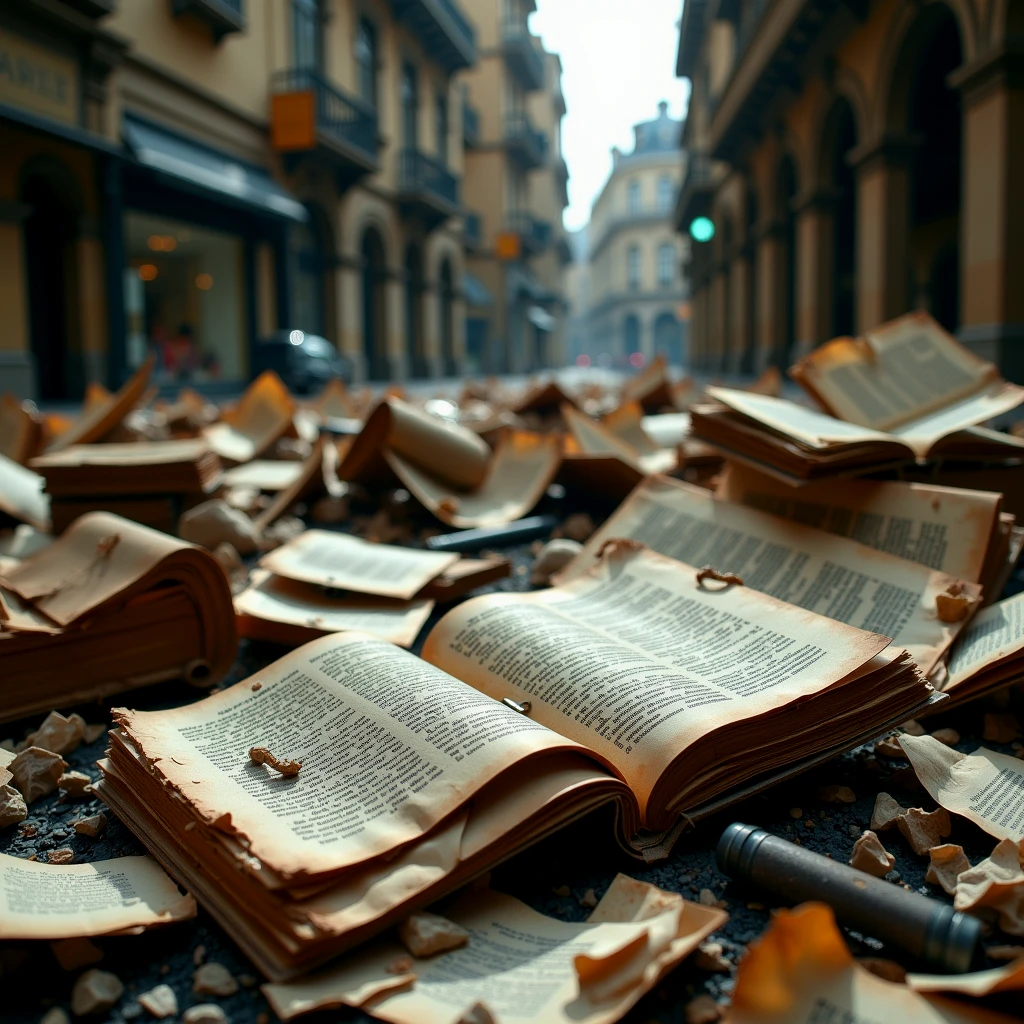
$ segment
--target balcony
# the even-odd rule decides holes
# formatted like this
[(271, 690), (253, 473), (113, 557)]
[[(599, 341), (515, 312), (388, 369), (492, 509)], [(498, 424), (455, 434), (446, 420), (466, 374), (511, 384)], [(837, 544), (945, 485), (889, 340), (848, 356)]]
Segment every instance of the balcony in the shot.
[(481, 218), (479, 214), (464, 211), (463, 218), (463, 241), (466, 248), (478, 253), (482, 248), (483, 243)]
[(474, 29), (454, 0), (390, 0), (390, 5), (396, 19), (418, 36), (430, 57), (445, 68), (450, 73), (473, 65), (476, 61), (476, 45)]
[(507, 216), (506, 229), (507, 233), (518, 235), (520, 240), (520, 249), (524, 255), (534, 255), (545, 250), (550, 246), (552, 238), (552, 225), (548, 222), (538, 220), (526, 211), (514, 211)]
[(173, 0), (172, 10), (175, 17), (188, 15), (206, 24), (212, 32), (215, 42), (219, 42), (226, 35), (244, 30), (246, 26), (243, 0)]
[(527, 168), (536, 168), (542, 166), (547, 158), (548, 148), (548, 141), (545, 135), (535, 129), (525, 114), (507, 114), (505, 122), (505, 142), (510, 152)]
[(480, 112), (468, 102), (464, 100), (463, 105), (463, 136), (465, 148), (474, 148), (480, 144)]
[(509, 12), (504, 15), (501, 25), (501, 42), (506, 61), (528, 91), (539, 90), (545, 86), (545, 66), (543, 56), (535, 44), (537, 39), (529, 30), (526, 20)]
[(442, 162), (418, 150), (407, 148), (398, 154), (398, 200), (405, 213), (423, 220), (430, 228), (459, 212), (458, 193), (458, 180)]
[(318, 152), (334, 166), (343, 184), (348, 184), (379, 167), (379, 144), (376, 113), (360, 101), (346, 95), (330, 83), (318, 72), (307, 69), (292, 69), (277, 73), (272, 80), (271, 113), (271, 138), (274, 149), (287, 154)]

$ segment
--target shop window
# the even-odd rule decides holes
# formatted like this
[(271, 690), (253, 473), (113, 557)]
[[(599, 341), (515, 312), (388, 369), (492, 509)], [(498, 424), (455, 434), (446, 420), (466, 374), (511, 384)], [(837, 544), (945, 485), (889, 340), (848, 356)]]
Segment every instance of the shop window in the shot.
[(640, 288), (640, 249), (636, 246), (631, 246), (627, 252), (627, 281), (628, 287), (632, 290)]
[(672, 208), (674, 199), (674, 189), (672, 179), (668, 176), (663, 176), (659, 178), (657, 190), (657, 200), (659, 212), (670, 212)]
[(126, 215), (126, 308), (128, 323), (128, 363), (138, 366), (150, 350), (156, 355), (155, 378), (161, 382), (202, 382), (243, 379), (247, 376), (246, 339), (244, 304), (244, 242), (239, 236), (131, 210)]
[(322, 71), (323, 55), (321, 32), (322, 17), (319, 0), (292, 0), (293, 58), (297, 69)]
[(675, 247), (670, 243), (664, 243), (659, 246), (657, 256), (657, 274), (659, 287), (667, 287), (673, 284), (675, 276)]
[(627, 192), (627, 206), (629, 214), (638, 214), (641, 210), (641, 189), (640, 182), (636, 179), (629, 181)]

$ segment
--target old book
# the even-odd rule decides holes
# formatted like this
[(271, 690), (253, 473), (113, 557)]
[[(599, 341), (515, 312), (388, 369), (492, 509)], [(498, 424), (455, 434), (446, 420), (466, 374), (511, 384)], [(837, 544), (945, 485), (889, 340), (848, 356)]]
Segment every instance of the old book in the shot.
[(5, 683), (0, 719), (11, 720), (161, 681), (182, 678), (195, 685), (208, 686), (218, 681), (233, 663), (237, 643), (231, 595), (224, 572), (209, 552), (114, 515), (94, 512), (79, 519), (54, 543), (30, 556), (0, 578), (0, 675)]
[[(595, 534), (561, 576), (566, 580), (575, 577), (594, 564), (606, 540), (617, 538), (633, 539), (669, 557), (738, 574), (747, 585), (785, 601), (857, 627), (886, 635), (908, 650), (926, 674), (940, 662), (981, 595), (980, 585), (829, 533), (752, 508), (716, 499), (708, 490), (664, 477), (645, 480)], [(938, 599), (952, 587), (963, 593), (965, 617), (946, 623), (937, 616)]]
[[(603, 803), (618, 803), (618, 841), (638, 858), (656, 858), (684, 824), (919, 712), (936, 696), (904, 650), (890, 650), (888, 638), (833, 621), (742, 586), (699, 585), (696, 569), (632, 546), (616, 545), (572, 584), (526, 595), (496, 594), (470, 599), (449, 612), (427, 637), (423, 659), (363, 634), (341, 632), (309, 643), (243, 682), (184, 708), (153, 712), (118, 710), (98, 792), (177, 879), (191, 890), (271, 979), (280, 980), (317, 966), (457, 887), (536, 840)], [(253, 748), (266, 749), (284, 773), (251, 760)]]
[(264, 455), (275, 443), (287, 434), (295, 432), (294, 417), (296, 406), (285, 385), (273, 371), (265, 371), (247, 388), (234, 408), (223, 412), (221, 422), (205, 427), (203, 435), (213, 450), (224, 459), (232, 463), (245, 463)]

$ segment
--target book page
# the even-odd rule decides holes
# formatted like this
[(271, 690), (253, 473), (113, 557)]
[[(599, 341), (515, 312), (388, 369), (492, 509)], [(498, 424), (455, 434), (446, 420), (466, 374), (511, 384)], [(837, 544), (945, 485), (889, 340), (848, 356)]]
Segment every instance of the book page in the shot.
[(888, 638), (842, 625), (741, 586), (712, 591), (697, 585), (696, 569), (646, 551), (620, 545), (607, 552), (591, 570), (568, 585), (529, 594), (492, 594), (470, 600), (447, 614), (429, 635), (422, 656), (494, 698), (532, 703), (531, 718), (588, 747), (614, 765), (635, 794), (646, 823), (650, 795), (661, 774), (689, 743), (721, 726), (764, 713), (824, 689), (861, 668), (888, 646)]
[(730, 462), (720, 476), (715, 495), (722, 500), (748, 506), (810, 527), (849, 538), (871, 547), (971, 582), (980, 582), (987, 554), (1001, 507), (1001, 494), (913, 483), (860, 480), (840, 480), (812, 483), (796, 489), (751, 468)]
[(0, 939), (60, 939), (98, 935), (186, 920), (196, 915), (196, 904), (191, 895), (181, 895), (176, 885), (151, 857), (135, 856), (83, 864), (55, 865), (0, 854)]
[(158, 465), (196, 462), (211, 450), (208, 443), (201, 438), (160, 441), (124, 443), (84, 444), (71, 446), (58, 452), (44, 454), (33, 460), (31, 464), (34, 469), (42, 469), (72, 467)]
[(393, 451), (387, 453), (387, 461), (407, 489), (442, 522), (457, 528), (471, 528), (502, 525), (524, 516), (536, 505), (557, 473), (561, 462), (561, 445), (557, 435), (539, 435), (527, 431), (504, 431), (498, 443), (484, 481), (478, 489), (470, 493), (456, 492)]
[(943, 688), (947, 691), (970, 679), (985, 669), (1024, 651), (1024, 592), (981, 610), (964, 629), (951, 649), (947, 671), (947, 680)]
[(347, 534), (318, 530), (308, 530), (261, 558), (260, 566), (280, 576), (337, 589), (404, 599), (410, 599), (432, 580), (458, 561), (459, 554), (421, 550), (365, 541)]
[[(603, 426), (615, 436), (629, 445), (639, 453), (650, 453), (658, 451), (660, 447), (671, 447), (671, 445), (659, 445), (644, 430), (644, 410), (638, 402), (627, 402), (602, 417)], [(682, 416), (688, 421), (686, 414), (669, 414), (657, 418), (664, 419)]]
[(41, 531), (48, 531), (50, 527), (50, 498), (44, 491), (45, 479), (39, 474), (0, 454), (0, 511), (20, 521), (26, 522)]
[(334, 596), (317, 587), (257, 570), (251, 576), (249, 586), (234, 598), (236, 614), (261, 620), (302, 627), (324, 633), (352, 631), (363, 632), (403, 647), (410, 647), (434, 608), (434, 602), (430, 600), (401, 601), (361, 596)]
[(265, 491), (275, 492), (282, 491), (294, 484), (303, 471), (302, 463), (291, 461), (255, 460), (235, 467), (225, 472), (222, 483), (227, 487), (250, 487)]
[[(962, 628), (963, 622), (945, 623), (937, 618), (936, 598), (954, 578), (842, 537), (776, 518), (764, 512), (715, 499), (707, 490), (663, 477), (646, 480), (589, 540), (582, 551), (561, 576), (568, 580), (592, 564), (606, 539), (628, 537), (681, 562), (737, 573), (748, 586), (790, 603), (853, 626), (892, 637), (895, 646), (906, 648), (927, 676)], [(966, 581), (966, 591), (973, 599), (981, 595), (978, 585)]]
[[(115, 720), (138, 749), (208, 824), (222, 820), (259, 861), (282, 876), (311, 876), (358, 864), (413, 841), (457, 809), (491, 779), (530, 756), (579, 747), (403, 650), (363, 634), (343, 633), (312, 641), (243, 682), (189, 706), (160, 712), (115, 711)], [(302, 761), (299, 773), (288, 778), (249, 760), (248, 750), (264, 746), (280, 759)]]
[(262, 454), (290, 429), (295, 405), (287, 389), (277, 375), (271, 371), (265, 371), (246, 389), (236, 407), (224, 412), (222, 421), (204, 429), (203, 434), (212, 449), (223, 458), (236, 463), (247, 462)]
[(899, 740), (921, 783), (937, 803), (948, 811), (965, 817), (996, 838), (1018, 841), (1024, 839), (1024, 761), (980, 747), (967, 756), (929, 736), (918, 737), (902, 734)]
[(639, 451), (631, 444), (615, 434), (601, 422), (591, 418), (569, 406), (562, 408), (562, 414), (580, 451), (585, 455), (600, 456), (613, 456), (640, 476), (667, 472), (674, 468), (677, 462), (676, 450), (671, 449), (659, 449), (650, 442), (643, 452)]
[[(613, 912), (617, 880), (596, 909), (593, 923), (569, 923), (546, 917), (509, 896), (492, 891), (470, 892), (442, 912), (470, 933), (466, 946), (428, 959), (415, 959), (407, 972), (395, 974), (391, 965), (409, 955), (394, 939), (383, 939), (345, 958), (342, 963), (290, 983), (265, 985), (263, 991), (279, 1017), (287, 1021), (301, 1013), (345, 1005), (364, 1008), (376, 1017), (397, 1024), (455, 1024), (478, 1002), (485, 1006), (495, 1024), (612, 1024), (665, 974), (728, 918), (721, 910), (701, 906), (629, 879), (624, 880), (660, 896), (649, 903), (666, 908), (645, 919), (624, 919)], [(610, 913), (598, 915), (607, 902)]]

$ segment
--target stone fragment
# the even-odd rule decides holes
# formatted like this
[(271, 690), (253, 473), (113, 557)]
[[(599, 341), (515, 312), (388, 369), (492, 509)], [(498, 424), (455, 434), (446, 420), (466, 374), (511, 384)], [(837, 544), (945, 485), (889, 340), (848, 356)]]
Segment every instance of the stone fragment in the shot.
[(398, 932), (400, 940), (414, 957), (426, 957), (463, 946), (468, 942), (469, 933), (460, 926), (439, 915), (421, 912), (409, 916), (400, 926)]
[(27, 816), (27, 805), (21, 793), (11, 785), (0, 786), (0, 829), (5, 828), (17, 823), (24, 821)]
[(61, 1007), (52, 1007), (41, 1019), (39, 1024), (70, 1024), (70, 1020), (66, 1012)]
[(1021, 728), (1016, 715), (1011, 712), (1000, 712), (996, 713), (985, 713), (984, 718), (983, 740), (987, 741), (1005, 744), (1021, 738)]
[(855, 843), (849, 864), (856, 869), (877, 877), (883, 877), (893, 868), (896, 858), (887, 852), (878, 837), (873, 831), (867, 829)]
[(535, 585), (542, 585), (547, 584), (552, 576), (566, 566), (582, 549), (582, 545), (577, 541), (566, 539), (554, 539), (545, 544), (538, 554), (532, 566), (531, 575), (531, 583)]
[(1000, 928), (1010, 935), (1024, 935), (1024, 870), (1021, 863), (1021, 845), (1011, 839), (1003, 839), (994, 849), (990, 856), (971, 869), (963, 872), (958, 877), (954, 905), (955, 910), (965, 911), (980, 907), (990, 907), (997, 913)]
[(596, 907), (599, 901), (594, 890), (588, 888), (578, 900), (579, 905), (585, 908), (592, 909)]
[(889, 793), (879, 792), (876, 797), (870, 824), (871, 830), (876, 831), (887, 830), (895, 826), (899, 818), (906, 814), (906, 809), (899, 804)]
[(571, 896), (571, 888), (567, 885), (563, 884), (552, 889), (553, 894), (559, 897), (565, 898)]
[(86, 726), (84, 719), (79, 714), (73, 714), (67, 718), (55, 711), (51, 711), (38, 730), (27, 737), (29, 745), (38, 747), (56, 754), (63, 755), (73, 752), (82, 742)]
[(83, 798), (89, 795), (88, 787), (92, 785), (92, 779), (87, 774), (77, 771), (66, 771), (59, 777), (58, 784), (60, 789), (64, 791), (66, 798), (72, 800)]
[(248, 573), (238, 552), (232, 544), (222, 541), (213, 551), (213, 555), (225, 574), (233, 593), (238, 593), (247, 583)]
[(896, 962), (888, 959), (865, 957), (857, 960), (861, 967), (884, 980), (901, 985), (906, 979), (906, 969)]
[(50, 943), (51, 950), (62, 969), (66, 971), (73, 971), (100, 962), (104, 957), (103, 951), (87, 938), (72, 938), (54, 941)]
[(60, 755), (38, 747), (29, 746), (15, 757), (7, 766), (13, 777), (13, 784), (21, 793), (28, 804), (54, 791), (57, 787), (60, 777), (68, 766)]
[(951, 831), (951, 823), (948, 811), (941, 807), (932, 812), (925, 812), (920, 808), (911, 808), (897, 820), (898, 828), (910, 844), (913, 851), (919, 855), (925, 855), (934, 847), (940, 845), (941, 839), (948, 836)]
[(889, 758), (906, 760), (906, 755), (899, 743), (896, 734), (874, 742), (874, 752), (878, 755)]
[(586, 513), (574, 513), (567, 517), (561, 525), (561, 530), (564, 537), (581, 543), (585, 542), (595, 532), (595, 525), (591, 516)]
[(705, 942), (700, 944), (694, 958), (693, 962), (698, 969), (710, 972), (730, 973), (733, 964), (723, 955), (723, 946), (716, 942)]
[(960, 740), (960, 735), (955, 729), (949, 728), (940, 728), (931, 733), (932, 738), (949, 747), (954, 747)]
[(235, 994), (239, 988), (237, 981), (225, 967), (214, 960), (201, 965), (194, 973), (192, 990), (195, 994), (225, 997)]
[(84, 729), (83, 742), (90, 744), (94, 742), (102, 736), (107, 730), (107, 725), (103, 724), (87, 724)]
[(219, 1005), (209, 1004), (199, 1004), (186, 1009), (182, 1015), (182, 1024), (228, 1024), (228, 1018)]
[(74, 851), (68, 847), (64, 847), (51, 851), (47, 859), (48, 863), (60, 865), (70, 864), (74, 862)]
[(965, 871), (969, 870), (971, 866), (961, 846), (952, 844), (944, 844), (932, 847), (929, 851), (930, 863), (925, 876), (926, 883), (939, 885), (947, 893), (953, 896), (956, 892), (957, 877)]
[(179, 535), (182, 539), (212, 551), (224, 542), (230, 544), (242, 555), (256, 552), (258, 539), (256, 528), (248, 516), (218, 498), (203, 503), (183, 513), (179, 521)]
[(320, 524), (329, 524), (333, 525), (341, 523), (348, 519), (350, 514), (349, 502), (347, 497), (324, 496), (317, 500), (311, 507), (310, 516), (313, 521)]
[(477, 1002), (459, 1018), (457, 1024), (497, 1024), (497, 1020), (486, 1005), (481, 1002)]
[(685, 1017), (687, 1024), (713, 1024), (721, 1019), (721, 1011), (714, 999), (706, 994), (700, 994), (688, 1002), (685, 1008)]
[(912, 719), (903, 723), (900, 727), (904, 733), (914, 736), (920, 736), (925, 735), (927, 730), (916, 720)]
[(80, 834), (95, 838), (104, 830), (107, 824), (107, 819), (104, 813), (100, 812), (95, 815), (75, 821), (73, 824), (75, 831)]
[(178, 1011), (178, 1001), (173, 989), (168, 984), (160, 984), (152, 989), (139, 995), (138, 1002), (146, 1011), (154, 1017), (160, 1019), (177, 1015)]
[(824, 802), (834, 804), (851, 804), (856, 802), (856, 795), (850, 787), (842, 785), (830, 785), (818, 788), (818, 798)]
[(698, 900), (701, 905), (716, 907), (723, 909), (728, 907), (727, 901), (717, 898), (712, 890), (704, 888), (700, 890)]
[(199, 944), (194, 950), (192, 956), (194, 965), (198, 967), (205, 960), (207, 951), (205, 945)]
[(124, 991), (124, 986), (118, 977), (111, 973), (93, 968), (82, 974), (76, 981), (72, 990), (71, 1001), (72, 1013), (76, 1016), (85, 1016), (102, 1013), (112, 1008), (120, 999)]
[(798, 807), (794, 807), (789, 810), (789, 816), (795, 820), (800, 820), (803, 816), (803, 812), (802, 808)]

